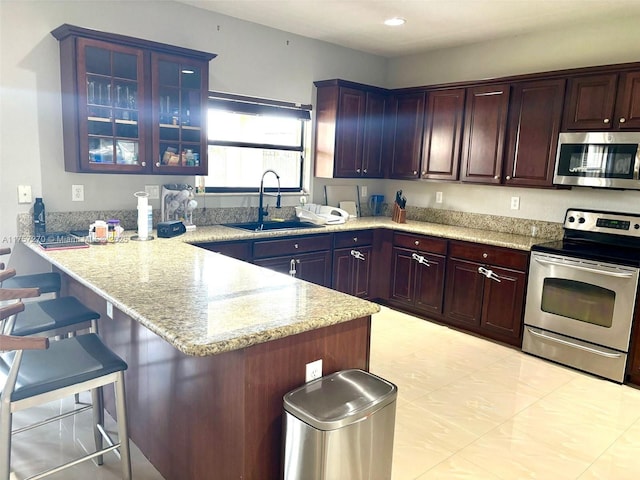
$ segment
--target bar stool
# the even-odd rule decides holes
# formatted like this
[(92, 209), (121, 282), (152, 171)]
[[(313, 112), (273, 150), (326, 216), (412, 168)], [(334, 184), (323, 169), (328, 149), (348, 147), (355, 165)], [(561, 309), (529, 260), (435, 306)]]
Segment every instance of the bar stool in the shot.
[[(0, 277), (0, 287), (13, 289), (14, 288), (39, 288), (41, 294), (51, 294), (54, 298), (59, 296), (61, 288), (61, 279), (59, 274), (55, 272), (46, 272), (33, 274), (19, 275), (15, 275), (15, 269), (10, 269), (6, 271), (13, 271), (14, 275), (11, 275), (5, 279)], [(11, 249), (9, 248), (0, 248), (0, 255), (10, 254)], [(4, 263), (0, 263), (0, 271), (5, 269)]]
[[(102, 342), (96, 334), (90, 333), (49, 343), (46, 337), (20, 337), (0, 335), (0, 350), (14, 351), (0, 357), (0, 378), (5, 380), (0, 399), (0, 480), (9, 480), (11, 463), (11, 436), (76, 413), (75, 411), (64, 413), (12, 432), (13, 413), (38, 405), (54, 401), (85, 390), (91, 390), (95, 406), (98, 402), (98, 388), (114, 383), (118, 431), (118, 444), (107, 433), (94, 407), (94, 435), (96, 442), (96, 451), (40, 473), (30, 479), (43, 478), (93, 458), (101, 458), (105, 453), (113, 452), (120, 457), (123, 480), (131, 480), (131, 469), (124, 382), (124, 372), (128, 365), (107, 347)], [(0, 320), (24, 310), (24, 304), (19, 302), (0, 309)], [(102, 449), (102, 443), (97, 441), (98, 437), (104, 438), (108, 446)]]
[[(40, 335), (45, 334), (50, 337), (63, 334), (68, 335), (87, 328), (91, 333), (98, 333), (97, 321), (100, 317), (99, 313), (88, 308), (74, 297), (68, 296), (33, 302), (26, 303), (24, 314), (12, 316), (4, 320), (0, 332), (16, 336)], [(0, 301), (19, 300), (38, 297), (43, 292), (38, 288), (10, 288), (0, 287)], [(15, 278), (15, 269), (0, 271), (0, 279), (11, 280)]]

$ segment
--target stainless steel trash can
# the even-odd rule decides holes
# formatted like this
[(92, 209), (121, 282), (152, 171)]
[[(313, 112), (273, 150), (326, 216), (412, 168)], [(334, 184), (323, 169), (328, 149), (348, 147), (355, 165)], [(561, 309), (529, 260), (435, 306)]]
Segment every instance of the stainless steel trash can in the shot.
[(283, 467), (285, 480), (389, 480), (391, 476), (397, 388), (394, 384), (374, 375), (358, 369), (352, 369), (334, 373), (310, 382), (284, 395), (284, 438)]

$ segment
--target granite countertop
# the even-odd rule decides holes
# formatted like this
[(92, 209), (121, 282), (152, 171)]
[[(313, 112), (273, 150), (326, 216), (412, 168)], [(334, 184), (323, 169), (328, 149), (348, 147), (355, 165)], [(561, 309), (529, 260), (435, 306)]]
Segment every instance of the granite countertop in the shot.
[(205, 356), (236, 350), (260, 343), (370, 315), (380, 310), (377, 304), (195, 247), (190, 244), (279, 237), (302, 234), (314, 234), (376, 228), (388, 228), (398, 231), (476, 242), (528, 251), (540, 238), (462, 227), (415, 221), (399, 224), (386, 217), (363, 217), (342, 224), (309, 229), (251, 232), (219, 225), (200, 227), (183, 235), (169, 239), (158, 238), (148, 242), (128, 241), (79, 249), (45, 251), (35, 244), (28, 244), (32, 250), (167, 341), (186, 355)]
[(377, 304), (199, 248), (183, 242), (183, 236), (170, 239), (157, 238), (151, 241), (125, 241), (114, 244), (92, 245), (88, 248), (46, 251), (36, 244), (28, 244), (29, 248), (84, 285), (187, 355), (206, 356), (240, 349), (256, 344), (371, 315), (381, 309)]
[(184, 242), (193, 243), (219, 242), (226, 241), (269, 238), (294, 235), (327, 233), (362, 229), (387, 228), (402, 232), (428, 235), (450, 239), (462, 240), (522, 250), (529, 251), (534, 244), (544, 242), (544, 238), (519, 235), (494, 231), (408, 220), (407, 223), (400, 224), (392, 221), (387, 217), (363, 217), (350, 220), (343, 224), (326, 226), (315, 228), (291, 229), (276, 231), (250, 232), (235, 228), (218, 225), (198, 227), (177, 238)]

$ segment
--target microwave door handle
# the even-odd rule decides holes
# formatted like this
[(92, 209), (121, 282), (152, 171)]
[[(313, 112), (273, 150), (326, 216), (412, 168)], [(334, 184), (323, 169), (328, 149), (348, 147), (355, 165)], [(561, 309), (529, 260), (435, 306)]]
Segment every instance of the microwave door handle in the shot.
[(562, 266), (593, 273), (615, 277), (620, 278), (632, 278), (633, 274), (632, 273), (614, 272), (599, 269), (576, 264), (567, 264), (559, 262), (555, 262), (550, 260), (542, 259), (536, 257), (535, 259), (538, 263), (550, 265)]
[(615, 353), (604, 352), (600, 350), (582, 345), (578, 344), (565, 340), (546, 334), (538, 332), (527, 326), (527, 330), (533, 335), (537, 337), (552, 341), (572, 347), (602, 356), (609, 358), (620, 358), (621, 354)]

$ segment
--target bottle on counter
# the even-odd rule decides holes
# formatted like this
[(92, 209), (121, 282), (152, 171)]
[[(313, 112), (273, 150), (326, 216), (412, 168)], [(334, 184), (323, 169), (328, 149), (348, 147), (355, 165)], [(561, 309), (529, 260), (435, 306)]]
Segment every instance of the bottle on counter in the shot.
[(34, 233), (37, 237), (37, 235), (44, 235), (46, 231), (45, 214), (45, 206), (41, 197), (36, 197), (35, 202), (33, 209), (34, 227)]

